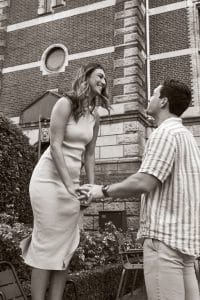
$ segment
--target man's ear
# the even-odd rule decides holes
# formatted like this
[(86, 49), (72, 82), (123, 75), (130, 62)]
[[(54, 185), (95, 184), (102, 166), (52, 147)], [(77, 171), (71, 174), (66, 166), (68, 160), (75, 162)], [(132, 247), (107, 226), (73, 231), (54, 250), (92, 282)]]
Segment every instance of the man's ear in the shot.
[(168, 106), (168, 98), (167, 97), (163, 97), (162, 99), (161, 97), (161, 100), (160, 104), (161, 102), (161, 106), (162, 108), (166, 107), (167, 104)]

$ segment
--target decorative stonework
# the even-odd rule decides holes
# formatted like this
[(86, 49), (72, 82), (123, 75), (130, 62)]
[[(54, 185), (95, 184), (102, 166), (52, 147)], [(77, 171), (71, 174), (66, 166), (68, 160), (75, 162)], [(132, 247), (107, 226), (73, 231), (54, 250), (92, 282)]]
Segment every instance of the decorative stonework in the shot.
[(188, 26), (189, 30), (190, 46), (194, 50), (191, 55), (191, 61), (192, 69), (191, 67), (192, 76), (192, 80), (193, 100), (193, 105), (196, 106), (200, 107), (200, 55), (200, 29), (199, 31), (200, 25), (200, 12), (199, 14), (200, 6), (200, 1), (194, 0), (193, 0), (191, 5), (187, 8), (188, 14)]
[[(145, 31), (144, 8), (144, 4), (142, 0), (134, 0), (130, 1), (117, 1), (116, 7), (115, 20), (115, 56), (116, 58), (114, 64), (116, 74), (114, 81), (114, 89), (121, 87), (121, 94), (114, 95), (113, 99), (114, 103), (125, 102), (138, 102), (143, 103), (144, 106), (146, 96), (145, 91), (145, 76), (145, 36), (144, 38)], [(142, 107), (140, 107), (141, 111)]]
[[(10, 1), (8, 0), (2, 0), (4, 1), (0, 1), (0, 33), (1, 37), (0, 42), (0, 72), (3, 68), (4, 56), (5, 52), (6, 42), (6, 29), (8, 14), (8, 9), (10, 5)], [(1, 81), (0, 84), (1, 85)], [(1, 86), (0, 87), (1, 89)]]

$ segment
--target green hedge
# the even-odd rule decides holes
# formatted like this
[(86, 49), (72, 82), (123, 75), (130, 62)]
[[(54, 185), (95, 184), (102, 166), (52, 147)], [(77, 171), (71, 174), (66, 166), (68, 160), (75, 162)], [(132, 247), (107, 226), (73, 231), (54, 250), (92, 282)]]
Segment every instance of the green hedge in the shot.
[(30, 178), (34, 167), (36, 163), (37, 159), (35, 148), (29, 144), (28, 139), (22, 132), (22, 130), (1, 114), (0, 117), (0, 182), (0, 212), (6, 211), (13, 215), (17, 216), (19, 221), (27, 223), (32, 223), (32, 212), (30, 203), (28, 190)]

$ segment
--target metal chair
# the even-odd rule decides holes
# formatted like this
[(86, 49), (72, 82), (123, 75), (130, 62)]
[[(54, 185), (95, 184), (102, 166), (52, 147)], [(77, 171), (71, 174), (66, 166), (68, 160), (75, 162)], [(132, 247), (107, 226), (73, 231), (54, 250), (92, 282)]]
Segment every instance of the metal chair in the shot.
[[(74, 281), (69, 279), (69, 280), (66, 281), (66, 286), (71, 285), (73, 288), (73, 298), (71, 299), (78, 300), (78, 296), (76, 286)], [(67, 294), (67, 289), (65, 288), (63, 300), (68, 299)]]
[(128, 272), (132, 272), (133, 274), (132, 286), (131, 291), (131, 295), (133, 298), (133, 294), (139, 270), (143, 270), (143, 249), (141, 248), (127, 249), (125, 242), (124, 235), (121, 233), (117, 233), (115, 234), (118, 245), (119, 254), (121, 259), (123, 269), (122, 270), (121, 276), (117, 292), (116, 299), (117, 300), (118, 300), (122, 299), (127, 282), (127, 278)]
[(21, 285), (14, 267), (10, 262), (4, 261), (0, 261), (0, 299), (3, 300), (10, 300), (14, 299), (21, 300), (27, 300), (27, 298), (25, 294)]
[(199, 287), (200, 290), (200, 257), (198, 257), (195, 261), (195, 271), (198, 283)]

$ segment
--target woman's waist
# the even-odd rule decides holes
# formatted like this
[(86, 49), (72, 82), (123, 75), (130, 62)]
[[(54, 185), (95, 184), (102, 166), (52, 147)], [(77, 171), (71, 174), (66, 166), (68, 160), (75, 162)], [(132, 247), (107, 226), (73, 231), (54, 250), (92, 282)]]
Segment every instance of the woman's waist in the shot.
[[(34, 170), (33, 175), (37, 175), (41, 177), (45, 177), (49, 175), (49, 176), (54, 177), (60, 177), (55, 163), (52, 157), (49, 157), (45, 156), (43, 157), (42, 157), (36, 166)], [(80, 175), (81, 165), (81, 160), (78, 160), (70, 159), (70, 157), (68, 157), (64, 156), (65, 163), (67, 170), (72, 178), (75, 178)]]

